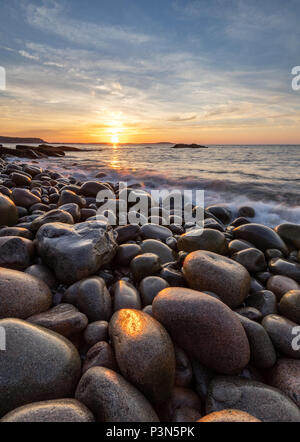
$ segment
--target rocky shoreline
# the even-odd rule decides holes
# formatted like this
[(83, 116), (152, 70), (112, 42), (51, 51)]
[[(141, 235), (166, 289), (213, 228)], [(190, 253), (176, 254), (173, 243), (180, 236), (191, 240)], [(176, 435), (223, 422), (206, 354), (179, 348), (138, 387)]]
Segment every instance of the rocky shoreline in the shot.
[(44, 422), (51, 421), (94, 422), (255, 422), (264, 421), (285, 422), (300, 421), (300, 312), (300, 225), (282, 224), (272, 228), (251, 222), (255, 214), (252, 207), (240, 207), (238, 219), (224, 206), (206, 207), (203, 233), (191, 224), (178, 225), (175, 212), (171, 215), (167, 226), (152, 224), (113, 227), (96, 218), (98, 206), (96, 196), (100, 189), (109, 189), (118, 197), (118, 185), (98, 179), (83, 183), (47, 169), (43, 170), (36, 164), (0, 161), (0, 422)]

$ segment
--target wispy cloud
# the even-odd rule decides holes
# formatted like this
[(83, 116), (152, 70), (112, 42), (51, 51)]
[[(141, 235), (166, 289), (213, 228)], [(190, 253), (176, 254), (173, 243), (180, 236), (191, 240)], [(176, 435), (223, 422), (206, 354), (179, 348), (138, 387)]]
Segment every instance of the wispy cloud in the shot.
[(24, 50), (19, 50), (18, 52), (22, 57), (32, 60), (39, 60), (39, 57), (35, 55), (33, 55)]

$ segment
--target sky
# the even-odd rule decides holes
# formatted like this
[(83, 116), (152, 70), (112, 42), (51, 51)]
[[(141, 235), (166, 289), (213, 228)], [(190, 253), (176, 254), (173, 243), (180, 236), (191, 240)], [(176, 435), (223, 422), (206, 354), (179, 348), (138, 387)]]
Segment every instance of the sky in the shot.
[(0, 135), (27, 137), (40, 137), (50, 142), (157, 142), (162, 141), (212, 144), (300, 144), (300, 92), (292, 89), (292, 67), (300, 65), (300, 0), (114, 0), (42, 0), (0, 0), (0, 66), (6, 70), (6, 90), (0, 90)]

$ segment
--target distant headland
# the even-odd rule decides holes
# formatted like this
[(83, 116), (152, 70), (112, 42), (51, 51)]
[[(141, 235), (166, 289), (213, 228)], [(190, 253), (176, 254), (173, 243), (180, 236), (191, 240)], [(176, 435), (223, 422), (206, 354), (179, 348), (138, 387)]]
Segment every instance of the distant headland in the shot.
[(11, 144), (18, 143), (23, 143), (28, 144), (26, 143), (39, 144), (46, 143), (48, 142), (40, 138), (30, 138), (16, 137), (0, 136), (0, 143), (13, 143)]

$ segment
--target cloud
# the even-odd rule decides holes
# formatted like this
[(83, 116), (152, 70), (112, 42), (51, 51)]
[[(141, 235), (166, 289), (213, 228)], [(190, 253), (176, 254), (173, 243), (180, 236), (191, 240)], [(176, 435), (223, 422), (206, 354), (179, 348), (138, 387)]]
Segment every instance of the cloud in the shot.
[(18, 52), (22, 57), (33, 60), (39, 60), (39, 57), (35, 55), (33, 55), (24, 50), (19, 50)]
[(64, 16), (64, 8), (62, 4), (52, 0), (47, 0), (41, 7), (34, 4), (29, 4), (26, 9), (26, 18), (28, 23), (32, 26), (44, 32), (52, 33), (80, 46), (101, 47), (105, 47), (113, 42), (116, 44), (120, 43), (124, 44), (137, 45), (147, 43), (154, 40), (154, 37), (143, 33), (137, 32), (127, 26), (109, 26), (101, 23), (97, 24), (81, 21)]
[(195, 120), (197, 117), (196, 113), (195, 115), (188, 116), (178, 115), (168, 118), (167, 121), (171, 121), (175, 122), (186, 121)]

